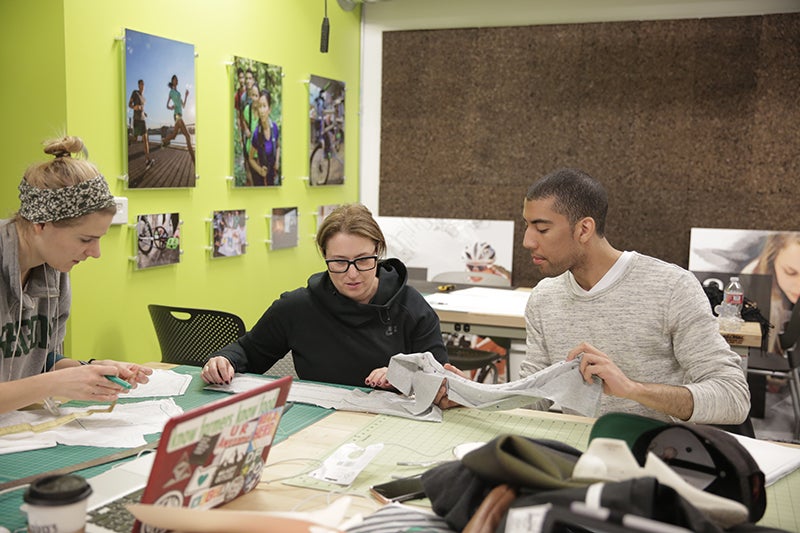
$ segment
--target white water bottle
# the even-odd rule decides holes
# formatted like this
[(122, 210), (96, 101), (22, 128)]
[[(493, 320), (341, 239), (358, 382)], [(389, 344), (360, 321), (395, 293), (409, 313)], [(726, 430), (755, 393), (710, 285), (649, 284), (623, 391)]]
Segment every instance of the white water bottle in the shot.
[(743, 290), (738, 277), (735, 276), (730, 278), (728, 285), (724, 288), (723, 303), (722, 307), (725, 318), (741, 318), (741, 312), (743, 304)]

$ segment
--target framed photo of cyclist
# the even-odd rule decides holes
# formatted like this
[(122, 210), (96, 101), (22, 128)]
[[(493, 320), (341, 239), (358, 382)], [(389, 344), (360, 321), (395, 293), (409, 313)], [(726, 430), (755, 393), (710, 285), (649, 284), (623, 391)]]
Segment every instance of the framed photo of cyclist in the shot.
[(297, 247), (299, 242), (298, 225), (298, 207), (286, 207), (284, 208), (273, 208), (270, 215), (268, 217), (270, 221), (270, 239), (268, 240), (271, 250), (285, 249), (286, 248)]
[(309, 154), (309, 182), (310, 186), (333, 185), (344, 184), (345, 175), (345, 83), (311, 74), (309, 84), (309, 115), (310, 119)]
[(230, 257), (242, 255), (246, 253), (247, 244), (246, 221), (246, 210), (221, 210), (213, 212), (212, 223), (212, 257)]
[(233, 97), (233, 168), (234, 186), (241, 187), (278, 186), (282, 185), (281, 158), (282, 106), (282, 67), (235, 56), (232, 69)]
[(180, 245), (180, 220), (178, 212), (170, 213), (138, 215), (136, 227), (137, 232), (135, 261), (137, 269), (142, 269), (179, 263), (181, 254)]
[(196, 94), (194, 45), (126, 29), (125, 36), (125, 92), (122, 104), (126, 114), (127, 186), (131, 189), (160, 188), (184, 188), (196, 186), (195, 150), (196, 146)]

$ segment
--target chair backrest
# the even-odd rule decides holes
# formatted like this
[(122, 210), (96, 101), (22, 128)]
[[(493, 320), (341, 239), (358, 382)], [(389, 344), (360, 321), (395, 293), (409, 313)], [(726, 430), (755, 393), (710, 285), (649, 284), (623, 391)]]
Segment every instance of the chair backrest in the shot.
[(291, 349), (284, 357), (272, 365), (264, 374), (267, 375), (279, 377), (289, 375), (298, 380), (298, 376), (294, 364)]
[(156, 333), (162, 354), (162, 362), (200, 366), (204, 364), (207, 356), (237, 339), (246, 333), (246, 328), (242, 319), (234, 314), (222, 311), (149, 304), (148, 308)]

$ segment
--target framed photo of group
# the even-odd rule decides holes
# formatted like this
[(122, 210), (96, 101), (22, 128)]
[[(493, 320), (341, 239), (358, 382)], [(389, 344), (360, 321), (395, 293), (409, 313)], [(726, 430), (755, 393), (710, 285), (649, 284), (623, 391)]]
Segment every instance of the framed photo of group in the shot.
[(213, 212), (212, 223), (212, 257), (231, 257), (245, 255), (247, 246), (246, 215), (246, 210), (218, 210)]
[(282, 186), (281, 157), (282, 105), (282, 67), (240, 57), (234, 57), (233, 69), (233, 166), (234, 186), (241, 187)]

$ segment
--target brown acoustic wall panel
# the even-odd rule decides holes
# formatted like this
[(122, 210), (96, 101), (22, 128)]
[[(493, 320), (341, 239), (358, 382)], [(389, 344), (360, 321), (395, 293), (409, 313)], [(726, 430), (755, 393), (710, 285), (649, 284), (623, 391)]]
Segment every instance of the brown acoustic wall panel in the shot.
[(442, 30), (384, 32), (383, 48), (380, 215), (515, 220), (514, 285), (534, 285), (539, 279), (522, 244), (521, 216), (524, 193), (535, 179), (561, 166), (579, 167), (604, 182), (610, 193), (607, 235), (613, 246), (648, 254), (687, 267), (691, 227), (800, 230), (800, 14), (751, 17)]

